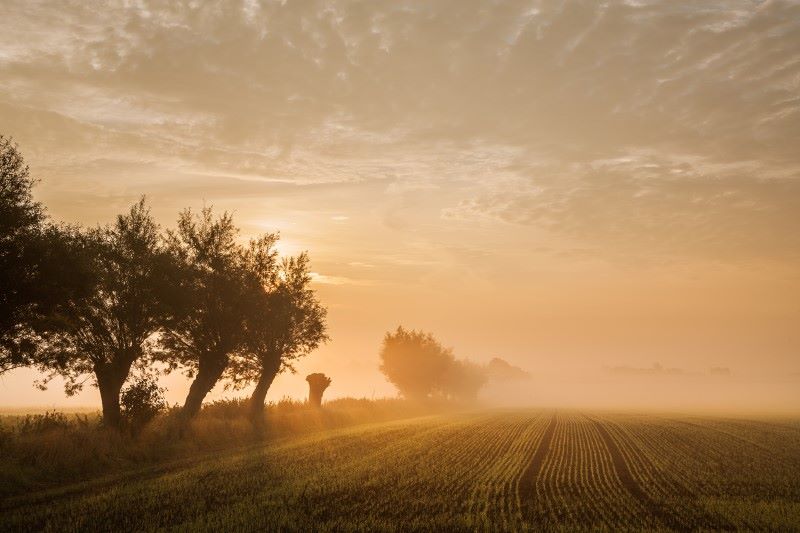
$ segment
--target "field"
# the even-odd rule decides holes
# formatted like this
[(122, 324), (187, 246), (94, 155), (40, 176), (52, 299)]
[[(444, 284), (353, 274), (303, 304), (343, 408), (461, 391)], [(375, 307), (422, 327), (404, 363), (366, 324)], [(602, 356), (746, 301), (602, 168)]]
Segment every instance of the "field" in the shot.
[(537, 411), (506, 411), (434, 416), (363, 425), (282, 438), (201, 459), (129, 472), (113, 477), (7, 498), (0, 508), (0, 527), (5, 530), (267, 530), (574, 530), (800, 530), (800, 423), (795, 420), (743, 420), (731, 418)]

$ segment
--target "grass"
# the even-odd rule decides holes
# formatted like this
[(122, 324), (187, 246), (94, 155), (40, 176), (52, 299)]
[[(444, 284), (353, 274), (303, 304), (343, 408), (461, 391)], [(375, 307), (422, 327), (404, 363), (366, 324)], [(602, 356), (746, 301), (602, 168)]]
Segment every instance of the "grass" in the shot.
[(731, 529), (789, 531), (800, 527), (800, 430), (794, 421), (785, 422), (694, 417), (530, 411), (437, 415), (397, 421), (384, 421), (300, 434), (289, 433), (247, 447), (161, 466), (8, 498), (0, 505), (0, 527), (9, 530), (206, 530), (402, 530), (708, 530)]
[(246, 402), (237, 400), (222, 400), (206, 405), (184, 438), (177, 438), (176, 409), (172, 409), (149, 424), (136, 438), (102, 429), (98, 412), (49, 412), (24, 415), (18, 412), (0, 417), (0, 499), (10, 498), (21, 493), (57, 487), (65, 484), (153, 466), (173, 461), (182, 461), (207, 454), (259, 444), (290, 435), (299, 435), (364, 423), (402, 418), (425, 412), (424, 408), (396, 399), (371, 400), (346, 398), (327, 402), (323, 410), (314, 409), (302, 402), (286, 400), (268, 404), (265, 411), (265, 425), (263, 431), (255, 432), (247, 415)]

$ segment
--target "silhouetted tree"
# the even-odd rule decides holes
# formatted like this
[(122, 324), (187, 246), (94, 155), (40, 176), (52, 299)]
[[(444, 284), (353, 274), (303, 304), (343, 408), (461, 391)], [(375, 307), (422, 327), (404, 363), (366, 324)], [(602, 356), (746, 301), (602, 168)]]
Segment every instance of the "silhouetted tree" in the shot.
[(253, 382), (257, 383), (250, 398), (251, 419), (257, 424), (262, 423), (265, 397), (276, 375), (287, 368), (294, 373), (293, 362), (307, 355), (326, 340), (326, 311), (310, 287), (311, 278), (308, 271), (309, 261), (307, 254), (303, 253), (297, 257), (286, 258), (282, 261), (278, 272), (274, 279), (262, 279), (267, 291), (259, 306), (247, 319), (247, 340), (243, 349), (231, 362), (228, 374), (236, 389)]
[(454, 361), (452, 351), (443, 347), (431, 334), (420, 331), (406, 330), (401, 326), (393, 333), (386, 333), (380, 354), (381, 363), (380, 369), (391, 383), (395, 385), (404, 397), (416, 400), (422, 400), (441, 390), (445, 374)]
[(173, 269), (170, 256), (165, 251), (159, 230), (143, 198), (126, 213), (118, 216), (115, 224), (86, 232), (85, 236), (95, 276), (92, 290), (86, 297), (73, 300), (64, 315), (64, 325), (57, 333), (45, 338), (46, 342), (37, 361), (37, 367), (49, 373), (47, 380), (57, 375), (66, 379), (66, 394), (72, 394), (81, 389), (86, 380), (92, 378), (101, 395), (104, 424), (117, 428), (121, 423), (119, 398), (121, 389), (135, 363), (144, 363), (143, 358), (150, 353), (148, 343), (167, 321), (167, 310), (163, 297), (171, 292)]
[(247, 339), (247, 319), (262, 308), (260, 304), (264, 297), (264, 284), (274, 273), (275, 257), (272, 251), (277, 236), (267, 235), (252, 243), (249, 250), (237, 243), (238, 230), (234, 225), (231, 215), (224, 213), (215, 219), (210, 208), (204, 208), (197, 216), (187, 209), (179, 217), (177, 231), (169, 233), (169, 247), (173, 255), (182, 266), (181, 273), (176, 282), (180, 287), (180, 297), (175, 300), (173, 316), (160, 340), (161, 347), (160, 358), (174, 368), (182, 365), (193, 379), (182, 410), (182, 417), (185, 423), (199, 412), (204, 398), (220, 379), (228, 366), (232, 354), (242, 350)]
[(42, 335), (48, 334), (60, 327), (59, 313), (68, 302), (87, 293), (91, 284), (92, 274), (83, 254), (80, 236), (76, 230), (52, 225), (47, 220), (43, 207), (31, 197), (34, 182), (18, 148), (10, 139), (0, 135), (0, 374), (17, 368), (34, 364), (40, 356), (39, 350), (43, 343)]
[(312, 373), (307, 376), (306, 380), (309, 384), (309, 404), (317, 408), (321, 407), (323, 394), (326, 389), (328, 388), (332, 381), (332, 380), (322, 373)]
[[(0, 332), (3, 336), (4, 346), (13, 338), (15, 329), (25, 321), (25, 314), (38, 304), (37, 294), (29, 279), (31, 267), (40, 258), (31, 256), (36, 250), (31, 250), (28, 244), (31, 238), (36, 239), (45, 221), (44, 211), (41, 205), (33, 200), (32, 195), (33, 180), (22, 156), (10, 139), (0, 136), (0, 274)], [(9, 356), (5, 362), (6, 368), (10, 368), (12, 363)]]

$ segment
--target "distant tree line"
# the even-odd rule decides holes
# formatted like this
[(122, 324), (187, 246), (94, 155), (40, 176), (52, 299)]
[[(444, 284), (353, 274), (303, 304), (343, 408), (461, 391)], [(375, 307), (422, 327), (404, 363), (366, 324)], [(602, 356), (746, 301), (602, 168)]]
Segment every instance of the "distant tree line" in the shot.
[(183, 369), (192, 380), (180, 417), (186, 423), (197, 414), (207, 393), (222, 379), (238, 388), (255, 383), (250, 404), (254, 422), (261, 421), (266, 393), (276, 375), (326, 341), (326, 311), (310, 287), (309, 258), (305, 252), (295, 257), (279, 258), (275, 246), (279, 235), (268, 233), (242, 244), (230, 213), (214, 214), (211, 208), (181, 211), (175, 229), (165, 231), (154, 221), (144, 197), (108, 226), (88, 228), (52, 223), (42, 205), (32, 199), (33, 178), (13, 141), (0, 135), (0, 374), (21, 367), (31, 367), (43, 372), (42, 388), (52, 377), (64, 377), (66, 394), (73, 394), (89, 382), (96, 385), (100, 393), (104, 423), (112, 428), (121, 426), (120, 393), (133, 370), (149, 371), (159, 362), (169, 371)]

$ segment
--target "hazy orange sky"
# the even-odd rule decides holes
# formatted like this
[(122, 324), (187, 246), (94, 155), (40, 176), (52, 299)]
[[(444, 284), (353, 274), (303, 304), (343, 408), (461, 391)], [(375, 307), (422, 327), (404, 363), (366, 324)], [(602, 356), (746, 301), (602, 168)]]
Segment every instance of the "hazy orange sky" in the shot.
[[(144, 193), (161, 223), (170, 227), (182, 207), (209, 205), (234, 212), (244, 237), (280, 229), (284, 253), (310, 250), (317, 289), (329, 309), (331, 342), (298, 365), (298, 376), (279, 376), (268, 399), (306, 394), (305, 373), (322, 370), (333, 378), (329, 396), (395, 394), (377, 370), (377, 352), (384, 332), (400, 324), (432, 331), (459, 356), (485, 363), (496, 354), (531, 371), (535, 379), (514, 399), (539, 403), (800, 410), (800, 2), (507, 1), (111, 2), (102, 9), (89, 2), (4, 1), (0, 21), (0, 132), (15, 138), (40, 182), (35, 193), (55, 219), (91, 225), (108, 222)], [(0, 405), (66, 404), (58, 381), (46, 393), (32, 389), (33, 373), (20, 370), (0, 378)], [(178, 374), (165, 379), (171, 401), (181, 401), (189, 382)], [(97, 404), (97, 391), (89, 388), (68, 404)]]

